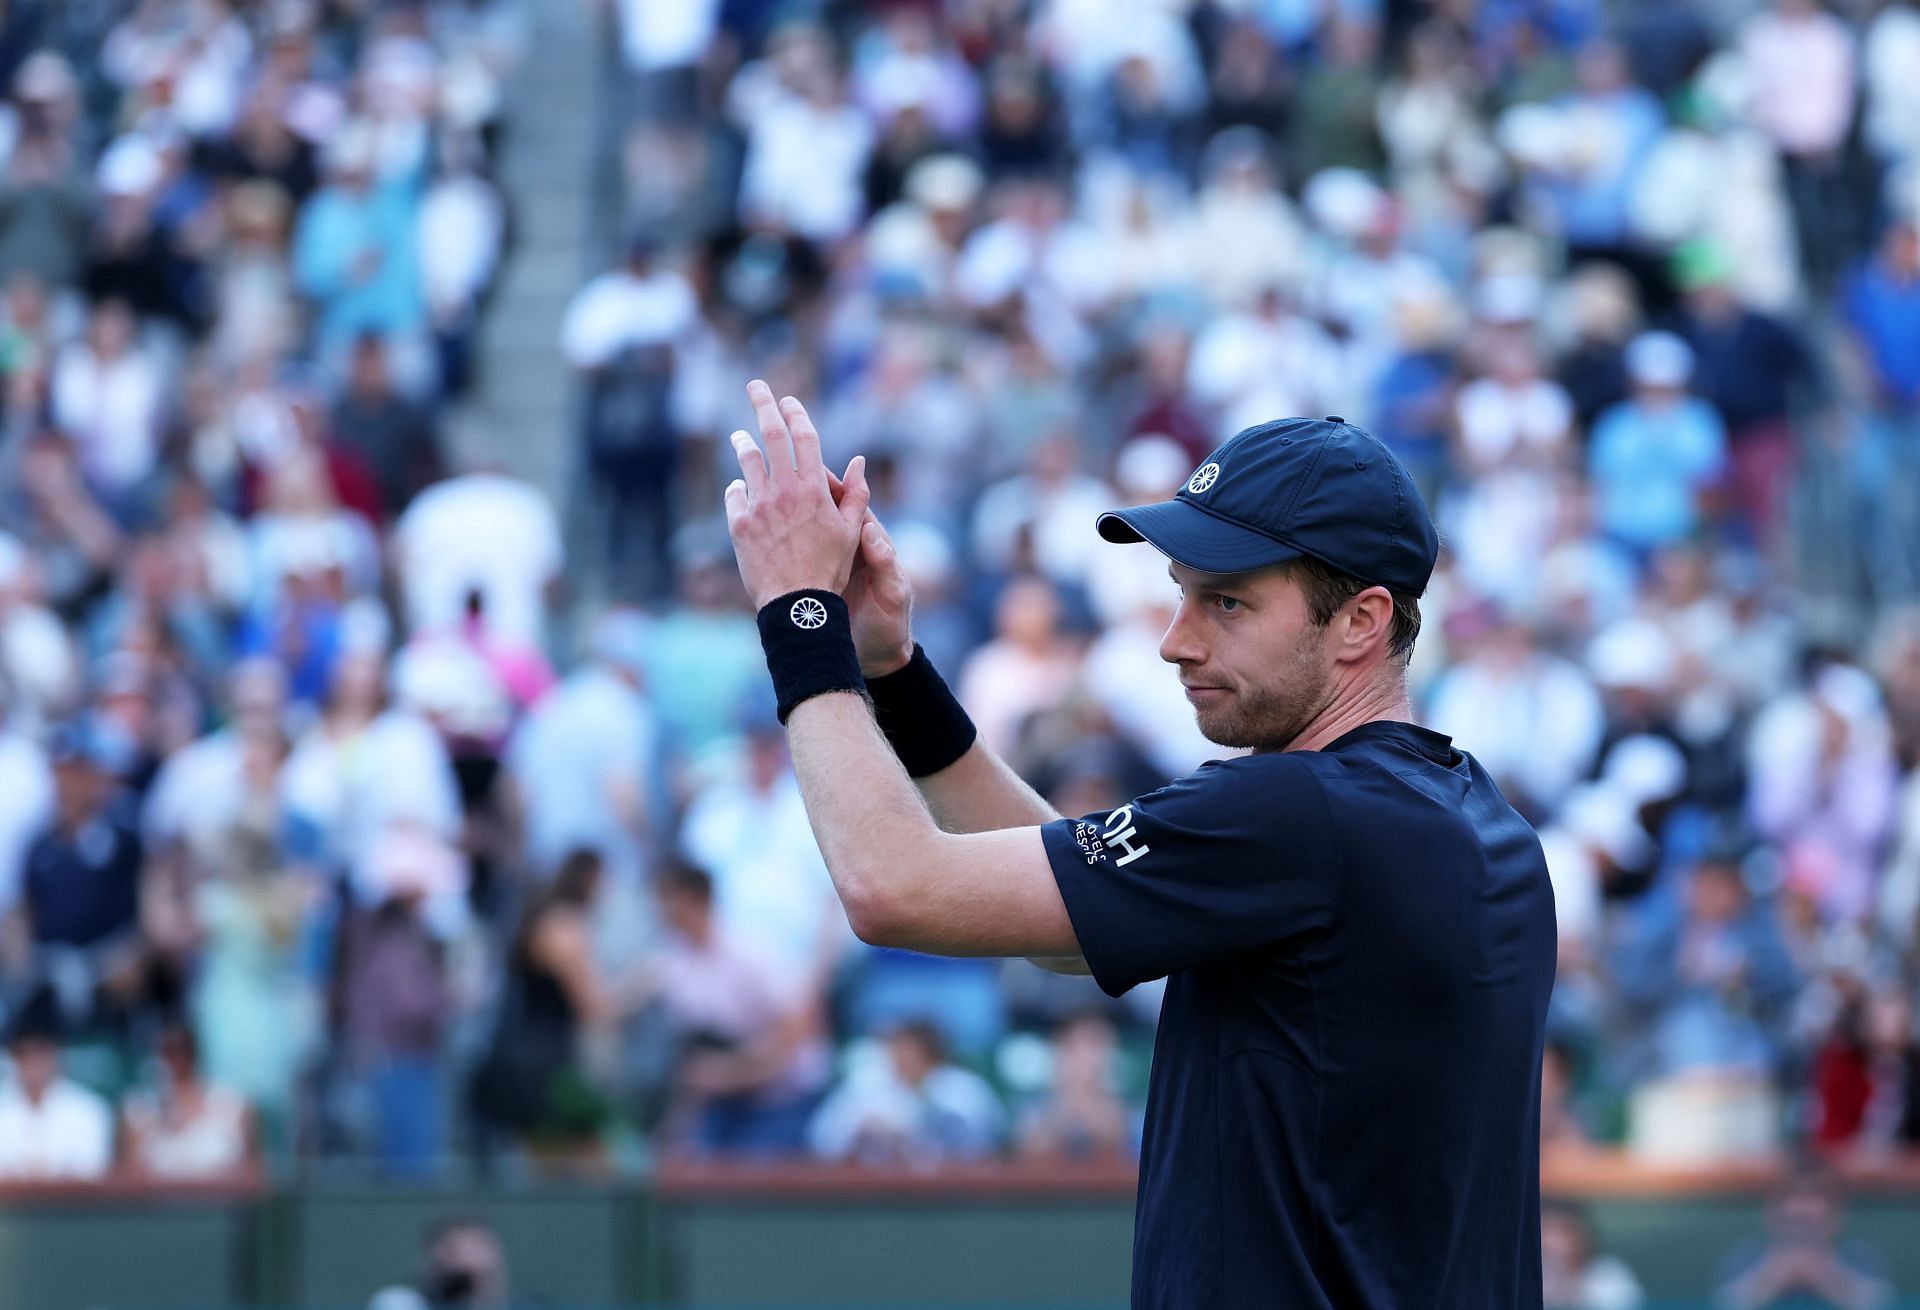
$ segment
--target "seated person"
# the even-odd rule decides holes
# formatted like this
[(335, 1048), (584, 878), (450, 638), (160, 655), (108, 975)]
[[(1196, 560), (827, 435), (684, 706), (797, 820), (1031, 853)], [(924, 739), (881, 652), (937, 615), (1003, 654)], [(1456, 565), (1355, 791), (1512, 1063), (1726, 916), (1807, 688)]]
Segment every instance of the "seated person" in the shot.
[(0, 1089), (0, 1180), (95, 1179), (106, 1175), (112, 1162), (113, 1124), (111, 1109), (101, 1096), (61, 1076), (57, 1010), (51, 992), (42, 988), (16, 1014), (7, 1039), (13, 1075)]
[(846, 1079), (828, 1098), (811, 1124), (809, 1138), (815, 1154), (834, 1159), (857, 1159), (868, 1162), (930, 1161), (979, 1158), (993, 1153), (1002, 1137), (1004, 1114), (995, 1094), (982, 1077), (949, 1062), (944, 1035), (930, 1022), (916, 1021), (897, 1026), (887, 1034), (882, 1058), (866, 1062), (856, 1060)]
[(156, 1045), (158, 1075), (154, 1087), (129, 1094), (122, 1108), (122, 1160), (132, 1173), (164, 1178), (203, 1178), (235, 1173), (254, 1161), (257, 1145), (252, 1113), (243, 1098), (225, 1088), (208, 1083), (201, 1073), (198, 1045), (190, 1029), (175, 1022), (162, 1031)]

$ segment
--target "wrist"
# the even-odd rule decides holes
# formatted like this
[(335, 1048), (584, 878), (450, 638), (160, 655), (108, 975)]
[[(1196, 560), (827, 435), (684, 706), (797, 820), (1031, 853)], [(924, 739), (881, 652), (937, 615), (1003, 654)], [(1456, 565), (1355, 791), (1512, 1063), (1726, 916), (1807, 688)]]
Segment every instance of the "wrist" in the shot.
[(910, 662), (886, 677), (870, 679), (866, 684), (877, 722), (910, 777), (924, 778), (948, 768), (968, 752), (977, 736), (976, 727), (918, 644), (913, 646)]
[(815, 696), (841, 690), (866, 695), (866, 687), (853, 642), (849, 615), (844, 599), (830, 590), (808, 588), (787, 592), (764, 603), (755, 619), (775, 689), (779, 722), (785, 724), (796, 705)]
[(904, 670), (913, 661), (916, 646), (910, 637), (903, 645), (887, 652), (883, 657), (871, 662), (863, 657), (861, 661), (861, 670), (864, 678), (869, 682), (892, 676)]

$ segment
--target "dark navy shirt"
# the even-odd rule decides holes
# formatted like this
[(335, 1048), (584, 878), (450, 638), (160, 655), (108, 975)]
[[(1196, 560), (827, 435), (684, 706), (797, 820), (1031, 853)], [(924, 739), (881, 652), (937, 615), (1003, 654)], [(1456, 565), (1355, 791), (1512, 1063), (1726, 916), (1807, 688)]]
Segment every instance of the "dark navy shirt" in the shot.
[(1168, 976), (1151, 1077), (1138, 1198), (1133, 1277), (1134, 1310), (1205, 1307), (1365, 1310), (1536, 1310), (1542, 1304), (1538, 1190), (1538, 1120), (1543, 1027), (1554, 974), (1557, 926), (1541, 844), (1478, 764), (1443, 736), (1403, 722), (1372, 721), (1316, 752), (1267, 753), (1217, 762), (1109, 814), (1045, 825), (1044, 842), (1087, 963), (1101, 987), (1115, 996), (1146, 980)]

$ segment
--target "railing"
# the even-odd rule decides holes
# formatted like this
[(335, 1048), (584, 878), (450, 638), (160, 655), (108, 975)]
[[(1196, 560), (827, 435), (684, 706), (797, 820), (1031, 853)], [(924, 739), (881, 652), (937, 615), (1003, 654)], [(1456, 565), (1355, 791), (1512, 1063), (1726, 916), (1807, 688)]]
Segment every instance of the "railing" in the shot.
[[(1126, 1302), (1135, 1176), (1131, 1165), (1008, 1161), (924, 1168), (873, 1168), (809, 1162), (758, 1165), (671, 1161), (646, 1178), (603, 1178), (497, 1186), (270, 1179), (248, 1173), (186, 1185), (123, 1177), (95, 1184), (0, 1184), (0, 1305), (46, 1310), (176, 1310), (196, 1306), (362, 1310), (373, 1291), (417, 1273), (424, 1229), (451, 1214), (479, 1217), (500, 1231), (519, 1290), (554, 1308), (737, 1307), (741, 1310), (977, 1306), (984, 1310), (1116, 1310)], [(1612, 1152), (1554, 1156), (1542, 1172), (1545, 1192), (1586, 1201), (1605, 1247), (1628, 1261), (1664, 1310), (1702, 1310), (1725, 1255), (1764, 1232), (1764, 1197), (1781, 1173), (1776, 1165), (1655, 1169)], [(1852, 1198), (1849, 1232), (1882, 1251), (1909, 1300), (1920, 1294), (1920, 1160), (1843, 1169)]]

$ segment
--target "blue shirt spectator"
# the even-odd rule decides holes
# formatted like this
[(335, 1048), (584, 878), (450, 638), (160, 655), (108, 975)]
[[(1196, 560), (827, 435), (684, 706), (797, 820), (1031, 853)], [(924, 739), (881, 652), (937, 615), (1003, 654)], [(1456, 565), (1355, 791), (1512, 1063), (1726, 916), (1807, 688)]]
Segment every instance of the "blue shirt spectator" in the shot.
[(1854, 335), (1870, 369), (1879, 403), (1896, 411), (1920, 409), (1920, 221), (1908, 220), (1893, 224), (1886, 233), (1878, 258), (1863, 262), (1846, 284), (1840, 306), (1841, 318)]
[(412, 182), (405, 178), (375, 178), (372, 141), (350, 134), (334, 145), (329, 179), (302, 212), (295, 236), (294, 267), (297, 286), (317, 304), (319, 349), (322, 357), (343, 359), (357, 336), (370, 333), (393, 339), (419, 332), (425, 320), (416, 242), (417, 206)]
[(1628, 372), (1635, 385), (1632, 397), (1603, 414), (1593, 436), (1589, 462), (1602, 529), (1630, 547), (1646, 550), (1678, 542), (1695, 533), (1702, 523), (1700, 495), (1722, 472), (1728, 451), (1723, 423), (1709, 404), (1683, 391), (1691, 368), (1691, 353), (1684, 343), (1667, 333), (1647, 333), (1638, 338), (1628, 350)]

